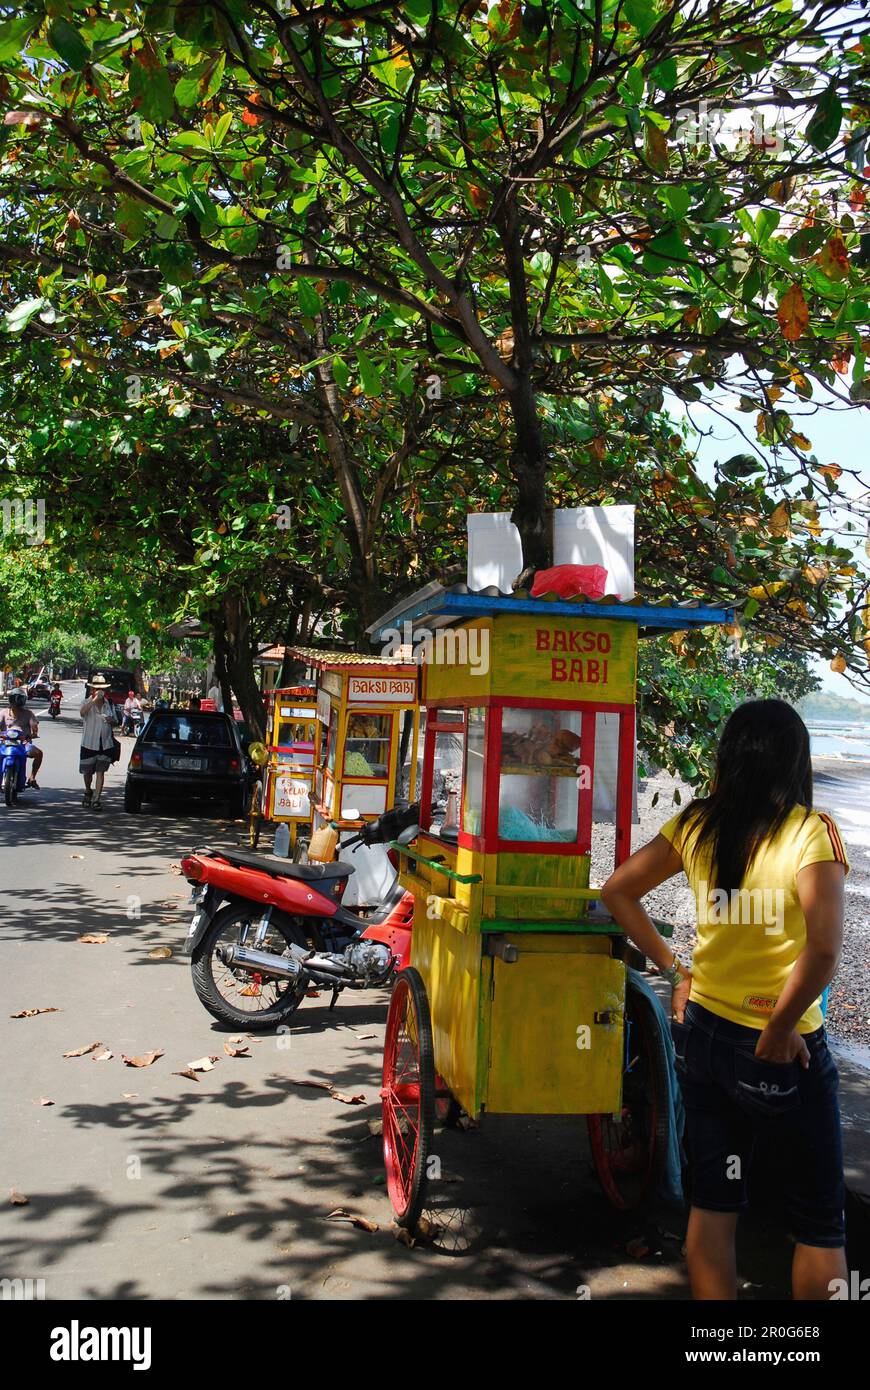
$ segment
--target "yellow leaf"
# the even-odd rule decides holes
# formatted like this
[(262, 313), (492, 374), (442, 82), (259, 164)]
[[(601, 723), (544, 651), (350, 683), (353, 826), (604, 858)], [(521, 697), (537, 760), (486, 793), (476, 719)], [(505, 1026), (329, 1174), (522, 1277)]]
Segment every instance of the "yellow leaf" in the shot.
[(830, 669), (837, 673), (844, 673), (848, 667), (844, 656), (840, 652), (830, 661)]
[(810, 439), (802, 433), (792, 431), (790, 438), (793, 444), (799, 449), (803, 451), (809, 451), (812, 446)]
[(768, 584), (756, 586), (747, 590), (750, 597), (760, 602), (773, 597), (787, 587), (786, 581), (775, 581)]
[(787, 536), (790, 532), (790, 511), (787, 502), (782, 502), (776, 507), (769, 520), (769, 527), (771, 534), (775, 537)]

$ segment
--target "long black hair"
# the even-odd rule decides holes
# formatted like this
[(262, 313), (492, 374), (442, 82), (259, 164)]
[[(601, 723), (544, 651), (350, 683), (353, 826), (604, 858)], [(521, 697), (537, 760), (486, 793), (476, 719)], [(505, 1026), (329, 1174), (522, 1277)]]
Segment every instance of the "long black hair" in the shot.
[(813, 793), (809, 732), (796, 710), (779, 699), (749, 700), (735, 709), (727, 721), (719, 741), (714, 778), (709, 796), (694, 800), (681, 815), (680, 826), (684, 836), (691, 828), (699, 830), (692, 856), (707, 848), (711, 853), (712, 885), (729, 893), (739, 888), (762, 842), (775, 835), (795, 806), (803, 806), (807, 812), (812, 809)]

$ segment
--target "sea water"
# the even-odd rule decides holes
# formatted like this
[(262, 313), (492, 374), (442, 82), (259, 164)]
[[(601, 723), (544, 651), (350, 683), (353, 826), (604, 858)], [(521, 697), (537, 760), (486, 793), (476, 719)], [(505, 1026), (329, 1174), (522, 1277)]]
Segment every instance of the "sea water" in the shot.
[(851, 760), (870, 761), (870, 719), (868, 722), (820, 721), (812, 721), (809, 727), (811, 738), (811, 752), (813, 756), (828, 757), (840, 757)]

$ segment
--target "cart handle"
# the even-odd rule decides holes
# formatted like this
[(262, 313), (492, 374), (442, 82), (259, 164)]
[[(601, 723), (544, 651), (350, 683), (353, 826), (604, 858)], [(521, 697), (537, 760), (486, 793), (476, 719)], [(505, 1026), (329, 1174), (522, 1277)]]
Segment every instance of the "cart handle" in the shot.
[(437, 860), (428, 858), (411, 849), (397, 840), (389, 841), (389, 847), (415, 860), (415, 862), (424, 864), (436, 871), (437, 873), (462, 884), (473, 884), (482, 882), (482, 874), (467, 875), (461, 874), (445, 866)]

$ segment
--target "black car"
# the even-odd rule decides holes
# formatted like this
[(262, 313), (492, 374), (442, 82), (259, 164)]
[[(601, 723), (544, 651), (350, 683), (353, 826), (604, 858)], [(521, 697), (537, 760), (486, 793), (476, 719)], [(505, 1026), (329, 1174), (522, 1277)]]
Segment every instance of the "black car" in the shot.
[(134, 744), (128, 767), (125, 788), (125, 811), (138, 813), (144, 800), (202, 798), (227, 801), (233, 818), (244, 815), (253, 772), (244, 752), (235, 721), (224, 713), (171, 709), (154, 711)]
[(28, 699), (48, 699), (52, 688), (49, 683), (41, 679), (37, 679), (28, 684), (27, 689)]

